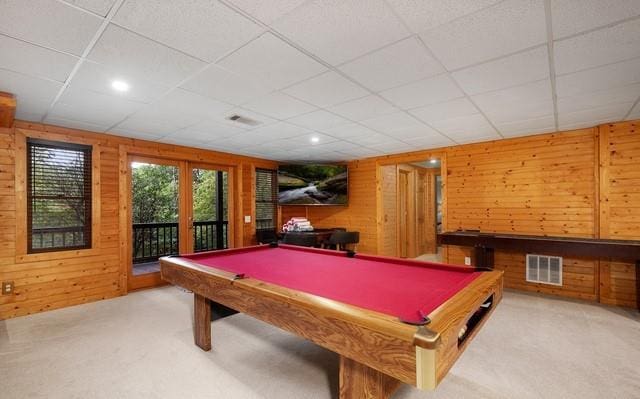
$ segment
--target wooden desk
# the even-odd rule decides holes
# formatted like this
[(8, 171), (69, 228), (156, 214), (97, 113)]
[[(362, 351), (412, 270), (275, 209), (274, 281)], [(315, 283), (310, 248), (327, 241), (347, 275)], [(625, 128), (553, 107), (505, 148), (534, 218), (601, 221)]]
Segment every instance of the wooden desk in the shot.
[(640, 311), (640, 241), (565, 237), (554, 237), (475, 232), (471, 231), (457, 231), (438, 234), (438, 242), (442, 245), (452, 245), (473, 247), (474, 265), (479, 268), (494, 268), (494, 249), (510, 251), (527, 252), (547, 254), (567, 255), (596, 258), (608, 258), (631, 261), (635, 262), (636, 280), (636, 292), (637, 306)]

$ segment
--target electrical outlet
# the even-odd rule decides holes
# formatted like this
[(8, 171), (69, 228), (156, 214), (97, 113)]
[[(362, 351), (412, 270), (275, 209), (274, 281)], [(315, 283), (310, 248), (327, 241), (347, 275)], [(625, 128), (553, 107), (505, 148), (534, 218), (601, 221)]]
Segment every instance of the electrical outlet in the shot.
[(12, 295), (14, 291), (14, 282), (12, 281), (5, 281), (3, 282), (2, 283), (2, 295)]
[(244, 218), (244, 223), (251, 223), (251, 216), (249, 215), (245, 215)]
[(471, 263), (471, 257), (465, 257), (464, 260), (465, 265), (469, 265), (470, 267)]

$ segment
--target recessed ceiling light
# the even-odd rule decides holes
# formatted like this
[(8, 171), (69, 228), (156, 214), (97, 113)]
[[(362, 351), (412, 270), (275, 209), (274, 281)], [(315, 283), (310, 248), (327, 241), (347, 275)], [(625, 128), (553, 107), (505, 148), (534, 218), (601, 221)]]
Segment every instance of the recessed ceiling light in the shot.
[(321, 140), (318, 138), (320, 137), (315, 136), (311, 137), (310, 141), (313, 143), (317, 143)]
[(432, 164), (436, 164), (437, 163), (437, 159), (431, 159), (430, 162)]
[(129, 84), (123, 81), (119, 80), (114, 80), (111, 85), (113, 89), (120, 92), (124, 92), (129, 90)]

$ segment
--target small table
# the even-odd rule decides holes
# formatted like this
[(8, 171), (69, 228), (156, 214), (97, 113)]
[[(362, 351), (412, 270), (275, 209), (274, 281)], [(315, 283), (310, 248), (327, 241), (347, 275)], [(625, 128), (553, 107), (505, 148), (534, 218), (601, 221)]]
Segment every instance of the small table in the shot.
[(474, 268), (285, 245), (271, 244), (160, 259), (162, 279), (194, 292), (195, 344), (206, 351), (211, 350), (211, 329), (210, 302), (215, 301), (307, 339), (340, 355), (340, 399), (368, 398), (373, 399), (389, 398), (402, 382), (424, 389), (434, 389), (467, 346), (502, 298), (502, 271), (479, 271)]
[(316, 239), (316, 244), (315, 246), (319, 247), (323, 246), (324, 243), (328, 241), (335, 229), (319, 228), (312, 231), (292, 231), (286, 232), (282, 231), (278, 233), (282, 237), (289, 234), (310, 235), (314, 236)]

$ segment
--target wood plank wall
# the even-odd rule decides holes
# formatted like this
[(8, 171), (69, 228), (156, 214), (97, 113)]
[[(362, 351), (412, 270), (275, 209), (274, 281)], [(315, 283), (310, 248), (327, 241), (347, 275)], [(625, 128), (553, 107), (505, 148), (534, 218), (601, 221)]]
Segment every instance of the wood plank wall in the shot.
[[(609, 124), (587, 129), (538, 135), (367, 159), (349, 164), (350, 178), (349, 206), (345, 208), (282, 207), (282, 217), (305, 215), (318, 227), (346, 226), (361, 231), (360, 251), (386, 254), (384, 235), (376, 233), (384, 226), (384, 205), (380, 193), (385, 187), (386, 165), (422, 161), (434, 157), (443, 161), (444, 230), (479, 229), (483, 231), (543, 235), (640, 239), (640, 135), (637, 121)], [(564, 287), (527, 283), (524, 275), (525, 261), (523, 253), (496, 252), (496, 266), (505, 271), (505, 285), (510, 288), (627, 306), (635, 306), (635, 272), (632, 264), (607, 260), (564, 258)], [(462, 264), (470, 252), (468, 248), (450, 247), (445, 250), (445, 261)]]
[[(0, 319), (24, 315), (117, 296), (126, 293), (126, 279), (120, 278), (128, 272), (123, 270), (125, 263), (119, 253), (120, 238), (119, 169), (120, 148), (124, 147), (165, 158), (188, 159), (236, 167), (241, 180), (233, 183), (242, 192), (236, 193), (235, 209), (240, 213), (236, 218), (237, 222), (245, 215), (251, 215), (255, 220), (255, 212), (252, 198), (254, 167), (275, 168), (274, 162), (228, 154), (119, 137), (18, 121), (12, 129), (0, 129), (0, 281), (14, 281), (16, 290), (12, 296), (0, 296)], [(65, 140), (94, 143), (98, 145), (100, 156), (99, 170), (100, 182), (99, 198), (94, 198), (94, 204), (100, 207), (99, 238), (97, 247), (88, 252), (72, 251), (33, 255), (20, 255), (16, 249), (16, 230), (21, 224), (16, 217), (16, 177), (21, 182), (26, 176), (16, 176), (16, 138), (16, 132), (29, 135), (37, 135), (53, 140)], [(235, 245), (247, 245), (253, 242), (254, 231), (251, 223), (243, 226), (236, 226), (239, 231)]]
[[(599, 127), (600, 139), (600, 237), (605, 238), (640, 240), (640, 128), (639, 121), (623, 123), (602, 125)], [(600, 301), (609, 304), (631, 306), (636, 303), (635, 274), (633, 264), (618, 261), (614, 259), (600, 261)]]

